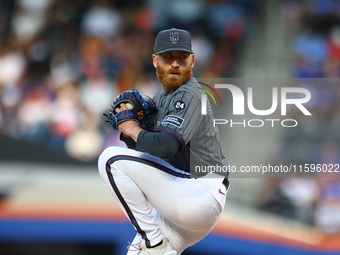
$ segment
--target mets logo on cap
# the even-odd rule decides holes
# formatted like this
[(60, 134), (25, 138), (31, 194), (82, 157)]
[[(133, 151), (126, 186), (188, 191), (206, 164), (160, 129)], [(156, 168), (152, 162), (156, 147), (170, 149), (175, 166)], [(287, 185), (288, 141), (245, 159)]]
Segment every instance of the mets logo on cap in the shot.
[(174, 44), (178, 43), (176, 42), (179, 41), (179, 33), (177, 32), (170, 32), (169, 34), (169, 38), (172, 43)]

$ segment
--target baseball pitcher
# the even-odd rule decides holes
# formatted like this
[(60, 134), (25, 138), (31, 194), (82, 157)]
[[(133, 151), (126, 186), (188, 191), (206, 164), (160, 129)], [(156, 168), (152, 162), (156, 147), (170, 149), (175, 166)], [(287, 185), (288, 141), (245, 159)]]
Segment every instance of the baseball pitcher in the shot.
[(152, 57), (157, 76), (163, 88), (151, 99), (135, 90), (124, 92), (115, 99), (110, 109), (109, 113), (105, 114), (106, 120), (115, 129), (121, 132), (120, 139), (125, 142), (128, 148), (116, 147), (107, 147), (100, 156), (98, 162), (99, 174), (138, 233), (128, 247), (127, 254), (152, 255), (171, 255), (180, 254), (188, 247), (193, 245), (205, 237), (215, 226), (224, 208), (226, 196), (229, 184), (227, 177), (214, 173), (195, 173), (194, 166), (211, 164), (223, 166), (228, 165), (222, 151), (218, 130), (213, 125), (213, 118), (209, 103), (207, 115), (201, 115), (201, 96), (204, 92), (197, 81), (193, 76), (192, 69), (195, 62), (195, 56), (191, 44), (191, 36), (188, 31), (179, 29), (169, 29), (158, 32)]

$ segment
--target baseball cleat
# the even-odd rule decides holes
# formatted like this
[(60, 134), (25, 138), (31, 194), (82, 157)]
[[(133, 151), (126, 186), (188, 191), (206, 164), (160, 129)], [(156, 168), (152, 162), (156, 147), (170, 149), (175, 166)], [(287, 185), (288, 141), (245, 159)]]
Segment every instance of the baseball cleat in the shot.
[(145, 244), (142, 241), (136, 244), (130, 244), (128, 247), (128, 249), (132, 251), (137, 251), (138, 249), (138, 255), (177, 255), (177, 252), (175, 251), (167, 238), (164, 238), (162, 244), (154, 248), (147, 248)]

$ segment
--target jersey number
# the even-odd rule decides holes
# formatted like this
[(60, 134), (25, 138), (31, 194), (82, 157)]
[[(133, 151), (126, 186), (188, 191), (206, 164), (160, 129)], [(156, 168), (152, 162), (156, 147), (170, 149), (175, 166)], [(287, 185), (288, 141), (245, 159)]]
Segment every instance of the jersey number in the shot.
[(175, 109), (179, 109), (183, 110), (185, 107), (185, 103), (182, 101), (177, 101), (175, 104)]

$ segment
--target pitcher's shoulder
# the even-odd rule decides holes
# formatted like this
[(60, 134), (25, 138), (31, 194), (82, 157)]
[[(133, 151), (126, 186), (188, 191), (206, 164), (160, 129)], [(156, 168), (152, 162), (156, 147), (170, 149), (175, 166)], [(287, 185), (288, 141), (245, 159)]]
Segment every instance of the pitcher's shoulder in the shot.
[(179, 88), (177, 89), (175, 93), (177, 94), (182, 93), (189, 93), (198, 98), (201, 98), (201, 95), (205, 93), (199, 83), (196, 79), (197, 78), (192, 77), (187, 83), (183, 85)]

